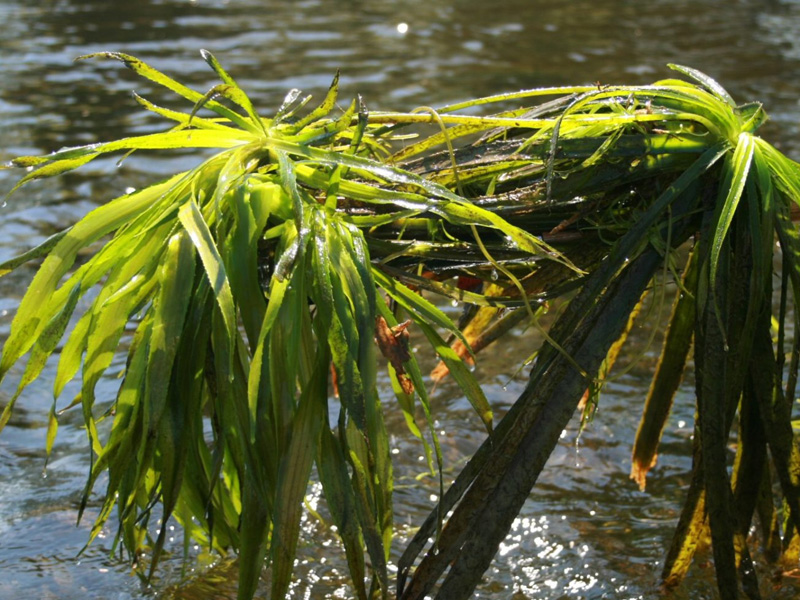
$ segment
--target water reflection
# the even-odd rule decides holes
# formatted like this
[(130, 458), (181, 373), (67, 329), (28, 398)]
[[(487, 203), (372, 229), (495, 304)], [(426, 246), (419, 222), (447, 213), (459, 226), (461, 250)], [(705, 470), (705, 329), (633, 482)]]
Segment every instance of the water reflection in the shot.
[[(216, 82), (198, 54), (199, 47), (211, 49), (250, 93), (263, 115), (273, 111), (290, 87), (321, 95), (339, 68), (344, 98), (362, 93), (370, 107), (409, 109), (524, 87), (593, 82), (643, 83), (669, 76), (664, 64), (675, 61), (704, 70), (724, 83), (738, 100), (763, 99), (772, 119), (763, 134), (795, 158), (799, 157), (800, 3), (786, 0), (736, 2), (652, 0), (645, 5), (629, 0), (510, 0), (499, 4), (478, 0), (372, 2), (360, 1), (156, 0), (124, 3), (101, 0), (0, 0), (0, 160), (164, 128), (164, 123), (140, 110), (130, 96), (132, 89), (166, 106), (186, 106), (115, 62), (72, 60), (84, 54), (115, 49), (133, 54), (203, 91)], [(645, 495), (628, 478), (630, 445), (654, 359), (652, 350), (638, 366), (606, 390), (597, 418), (578, 441), (578, 422), (571, 423), (477, 596), (483, 598), (652, 598), (662, 555), (672, 532), (688, 470), (692, 418), (691, 381), (682, 389)], [(0, 435), (0, 598), (18, 597), (20, 592), (39, 598), (234, 598), (236, 562), (191, 547), (189, 567), (184, 571), (180, 535), (169, 545), (172, 552), (150, 589), (131, 576), (125, 563), (109, 556), (114, 531), (107, 531), (76, 561), (92, 517), (75, 529), (74, 519), (89, 460), (79, 414), (65, 414), (46, 479), (42, 478), (44, 436), (53, 375), (52, 364), (41, 381), (29, 388), (8, 428)], [(82, 173), (33, 185), (0, 209), (0, 261), (33, 246), (108, 198), (194, 164), (195, 157), (140, 154), (117, 167), (113, 159), (97, 161)], [(405, 429), (402, 414), (390, 411), (387, 418), (396, 462), (396, 525), (399, 537), (392, 560), (432, 506), (439, 489), (435, 478), (422, 476), (421, 448)], [(321, 521), (307, 516), (300, 551), (304, 574), (295, 590), (297, 598), (348, 597), (347, 569), (320, 503)], [(453, 384), (444, 381), (433, 398), (449, 478), (453, 476), (485, 437), (481, 425)], [(484, 356), (477, 370), (498, 413), (504, 412), (522, 389), (524, 376), (508, 369), (536, 348), (535, 336), (521, 332)], [(5, 336), (31, 269), (0, 279), (0, 338)], [(712, 570), (697, 566), (678, 597), (713, 598)], [(100, 383), (100, 396), (111, 399), (118, 382), (111, 374)], [(789, 587), (765, 591), (765, 598), (793, 597), (796, 591)], [(11, 188), (15, 174), (0, 170), (0, 194)], [(8, 400), (17, 370), (0, 390), (0, 405)]]

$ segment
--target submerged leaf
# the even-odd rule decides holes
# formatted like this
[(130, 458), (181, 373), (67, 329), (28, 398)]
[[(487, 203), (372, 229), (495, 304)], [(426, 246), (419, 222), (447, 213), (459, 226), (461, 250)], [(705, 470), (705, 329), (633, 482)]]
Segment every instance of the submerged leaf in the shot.
[(645, 486), (647, 473), (655, 464), (657, 457), (657, 448), (682, 377), (692, 340), (695, 322), (695, 300), (693, 292), (696, 288), (698, 271), (697, 254), (693, 252), (685, 270), (681, 287), (677, 293), (662, 349), (648, 393), (643, 412), (636, 434), (632, 455), (631, 478), (635, 480), (643, 492)]

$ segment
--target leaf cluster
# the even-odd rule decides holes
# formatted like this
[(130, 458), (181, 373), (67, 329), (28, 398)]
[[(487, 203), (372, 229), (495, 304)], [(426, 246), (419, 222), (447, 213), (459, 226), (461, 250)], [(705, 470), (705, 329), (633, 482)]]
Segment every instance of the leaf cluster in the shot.
[[(272, 598), (284, 598), (290, 586), (306, 489), (314, 467), (347, 557), (357, 598), (389, 596), (388, 556), (392, 533), (392, 463), (377, 382), (378, 350), (386, 356), (395, 394), (409, 428), (422, 442), (431, 472), (443, 470), (425, 379), (406, 343), (408, 335), (424, 336), (442, 361), (432, 379), (452, 375), (486, 427), (489, 439), (448, 491), (401, 560), (397, 593), (405, 598), (423, 597), (449, 567), (440, 597), (468, 597), (482, 571), (468, 562), (497, 548), (484, 541), (504, 534), (494, 515), (515, 509), (501, 483), (514, 480), (514, 455), (525, 451), (525, 433), (540, 427), (559, 433), (564, 425), (541, 408), (558, 400), (567, 419), (584, 394), (592, 406), (634, 320), (640, 297), (655, 278), (680, 280), (669, 329), (634, 451), (634, 475), (642, 486), (692, 344), (695, 348), (698, 412), (693, 481), (664, 575), (668, 582), (681, 578), (699, 540), (710, 531), (723, 596), (735, 597), (740, 565), (747, 589), (754, 590), (746, 534), (757, 511), (770, 547), (779, 528), (787, 550), (800, 527), (799, 456), (790, 425), (800, 352), (796, 340), (785, 365), (790, 298), (800, 298), (800, 241), (790, 219), (790, 203), (800, 203), (800, 168), (753, 133), (766, 117), (759, 104), (736, 105), (720, 85), (693, 69), (674, 67), (696, 83), (670, 79), (647, 86), (586, 86), (529, 90), (409, 113), (369, 112), (360, 98), (338, 109), (338, 75), (318, 107), (293, 89), (271, 119), (260, 117), (246, 93), (208, 51), (202, 54), (222, 82), (204, 93), (191, 90), (136, 58), (118, 53), (102, 53), (187, 100), (186, 112), (168, 110), (136, 95), (139, 104), (175, 124), (167, 131), (16, 159), (12, 164), (30, 169), (16, 187), (77, 168), (106, 153), (194, 148), (219, 150), (197, 167), (103, 205), (38, 247), (0, 266), (0, 276), (31, 260), (43, 259), (14, 318), (0, 358), (0, 379), (27, 355), (24, 374), (0, 418), (1, 430), (26, 386), (39, 376), (62, 339), (47, 444), (49, 454), (58, 425), (57, 399), (80, 370), (81, 391), (68, 405), (81, 409), (93, 458), (81, 512), (102, 473), (109, 477), (93, 538), (118, 509), (118, 538), (135, 558), (149, 548), (151, 574), (163, 550), (167, 519), (177, 518), (188, 535), (216, 550), (239, 552), (239, 597), (252, 598), (264, 565), (271, 567)], [(495, 430), (490, 405), (469, 367), (475, 353), (521, 322), (529, 322), (545, 336), (526, 392)], [(110, 410), (94, 390), (124, 342), (128, 345), (124, 378)], [(772, 319), (773, 241), (777, 233), (783, 257), (779, 315)], [(741, 437), (733, 478), (727, 477), (725, 449), (738, 410)], [(423, 293), (456, 299), (467, 306), (458, 326)], [(568, 307), (549, 331), (538, 320), (559, 297)], [(768, 490), (776, 472), (786, 509), (783, 527)], [(438, 539), (406, 587), (412, 564), (430, 536)], [(576, 389), (566, 405), (556, 393), (562, 376)], [(674, 249), (695, 239), (691, 258), (683, 263)], [(513, 105), (488, 116), (466, 115), (479, 107)], [(538, 472), (531, 468), (520, 488), (523, 501)], [(147, 532), (152, 518), (162, 519), (154, 540)], [(93, 253), (75, 269), (76, 257), (89, 248)], [(626, 292), (620, 281), (638, 282)]]

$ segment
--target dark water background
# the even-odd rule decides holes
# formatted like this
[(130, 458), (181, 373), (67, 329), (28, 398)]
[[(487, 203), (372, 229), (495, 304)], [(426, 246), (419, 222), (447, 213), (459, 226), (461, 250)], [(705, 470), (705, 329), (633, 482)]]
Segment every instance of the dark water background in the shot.
[[(646, 83), (669, 76), (667, 62), (691, 65), (719, 79), (739, 101), (762, 100), (771, 118), (761, 133), (794, 159), (800, 159), (800, 2), (785, 0), (654, 0), (490, 1), (482, 0), (371, 2), (360, 1), (157, 0), (118, 2), (103, 0), (0, 0), (0, 159), (161, 129), (163, 123), (139, 110), (130, 95), (131, 89), (169, 106), (173, 99), (114, 62), (72, 62), (77, 55), (117, 49), (137, 56), (202, 91), (217, 83), (197, 52), (209, 48), (248, 91), (261, 112), (269, 116), (292, 86), (321, 97), (336, 69), (341, 69), (343, 97), (361, 93), (372, 108), (406, 110), (526, 87), (575, 83)], [(660, 461), (642, 494), (628, 478), (630, 448), (661, 337), (639, 330), (623, 362), (637, 361), (625, 375), (608, 385), (595, 422), (577, 440), (577, 422), (570, 425), (476, 597), (530, 599), (592, 598), (627, 599), (656, 597), (661, 560), (675, 523), (688, 473), (693, 411), (690, 380), (684, 383), (662, 445)], [(74, 519), (88, 464), (88, 452), (78, 413), (65, 414), (48, 471), (43, 475), (45, 429), (54, 369), (29, 388), (0, 439), (0, 598), (106, 599), (173, 598), (235, 598), (235, 562), (193, 550), (196, 559), (182, 571), (182, 539), (177, 527), (170, 546), (173, 552), (149, 588), (131, 574), (125, 562), (110, 555), (113, 532), (106, 531), (78, 558), (93, 516), (76, 528)], [(118, 168), (113, 159), (94, 162), (82, 172), (25, 188), (0, 207), (0, 261), (29, 248), (109, 198), (196, 163), (196, 155), (135, 156)], [(421, 450), (404, 429), (402, 417), (387, 403), (399, 481), (396, 497), (398, 547), (432, 507), (436, 486), (430, 479), (415, 479), (422, 471)], [(326, 527), (311, 518), (305, 523), (295, 598), (348, 598), (344, 563)], [(504, 413), (522, 389), (525, 377), (512, 369), (537, 346), (536, 335), (521, 331), (483, 355), (477, 371), (498, 414)], [(466, 400), (448, 383), (435, 393), (435, 410), (451, 475), (482, 441), (483, 433)], [(0, 339), (4, 339), (31, 269), (0, 279)], [(714, 598), (712, 568), (700, 563), (676, 594), (677, 598)], [(765, 598), (795, 598), (800, 590), (789, 576), (777, 587), (766, 577)], [(18, 174), (0, 170), (0, 194), (10, 189)], [(109, 402), (119, 381), (109, 375), (99, 386)], [(14, 391), (8, 381), (0, 390), (0, 407)], [(660, 322), (656, 306), (648, 320)]]

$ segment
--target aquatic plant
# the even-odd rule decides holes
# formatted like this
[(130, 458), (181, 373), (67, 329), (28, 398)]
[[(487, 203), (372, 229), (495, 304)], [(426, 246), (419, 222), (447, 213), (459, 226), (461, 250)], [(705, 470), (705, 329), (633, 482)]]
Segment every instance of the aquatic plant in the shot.
[[(487, 440), (456, 478), (407, 548), (398, 566), (397, 597), (422, 599), (438, 585), (437, 598), (469, 598), (581, 400), (588, 416), (647, 292), (676, 289), (672, 316), (635, 445), (633, 475), (642, 487), (693, 343), (697, 398), (692, 480), (664, 570), (667, 585), (681, 580), (698, 544), (710, 536), (722, 598), (759, 594), (748, 531), (757, 513), (764, 546), (795, 561), (800, 520), (800, 459), (790, 420), (800, 352), (793, 330), (800, 289), (800, 241), (790, 219), (790, 205), (800, 202), (800, 167), (753, 133), (766, 117), (759, 103), (737, 105), (719, 84), (693, 69), (673, 67), (694, 83), (669, 78), (649, 86), (580, 86), (529, 90), (408, 113), (369, 112), (359, 97), (344, 110), (337, 109), (338, 77), (315, 109), (294, 89), (271, 119), (260, 117), (245, 92), (208, 52), (202, 55), (222, 81), (205, 93), (191, 90), (131, 55), (102, 53), (189, 101), (185, 112), (166, 109), (136, 95), (139, 104), (175, 123), (168, 131), (15, 159), (12, 165), (30, 169), (17, 186), (75, 169), (104, 154), (200, 147), (220, 150), (191, 170), (110, 201), (36, 248), (0, 266), (0, 276), (31, 260), (43, 259), (14, 318), (0, 361), (0, 379), (27, 354), (24, 373), (0, 417), (0, 428), (63, 337), (46, 442), (50, 452), (63, 408), (56, 404), (66, 384), (81, 372), (81, 391), (68, 405), (82, 411), (93, 459), (80, 512), (103, 472), (109, 477), (92, 538), (118, 513), (118, 539), (136, 560), (148, 548), (151, 575), (163, 550), (167, 520), (174, 517), (190, 536), (220, 552), (239, 552), (239, 598), (252, 598), (264, 565), (270, 567), (273, 598), (284, 598), (291, 583), (303, 505), (313, 466), (344, 549), (358, 599), (391, 595), (387, 559), (392, 536), (392, 467), (383, 416), (389, 402), (377, 392), (378, 351), (383, 354), (405, 422), (424, 447), (431, 472), (443, 470), (424, 378), (406, 342), (410, 329), (426, 338), (443, 362), (432, 378), (454, 377), (487, 429)], [(525, 391), (495, 429), (489, 404), (467, 365), (479, 350), (524, 320), (544, 334)], [(124, 340), (128, 352), (123, 381), (112, 404), (96, 398), (95, 387)], [(457, 326), (429, 299), (431, 294), (457, 299), (468, 308)], [(738, 443), (732, 478), (728, 474), (727, 445), (738, 414)], [(561, 312), (548, 330), (538, 320), (554, 304)], [(772, 278), (776, 235), (782, 263), (779, 279)], [(155, 540), (147, 538), (150, 518), (163, 520)], [(506, 107), (486, 117), (467, 113), (499, 104)], [(427, 126), (434, 132), (412, 138), (400, 134)], [(780, 484), (780, 507), (771, 493), (773, 476)]]

